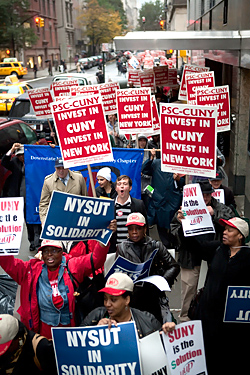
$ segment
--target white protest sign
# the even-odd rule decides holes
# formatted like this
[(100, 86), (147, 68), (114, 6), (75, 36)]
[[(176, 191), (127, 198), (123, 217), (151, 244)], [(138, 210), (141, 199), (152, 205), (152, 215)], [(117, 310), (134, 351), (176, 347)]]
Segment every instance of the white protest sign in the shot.
[(164, 277), (157, 275), (152, 275), (138, 280), (133, 283), (135, 284), (139, 282), (148, 282), (156, 286), (159, 290), (164, 291), (171, 291), (171, 290), (167, 281)]
[(182, 78), (179, 92), (178, 99), (181, 100), (185, 100), (187, 99), (186, 82), (186, 74), (191, 73), (197, 73), (209, 71), (211, 69), (208, 67), (202, 67), (189, 64), (185, 64), (182, 76)]
[(159, 332), (157, 331), (139, 340), (139, 346), (140, 352), (141, 362), (143, 373), (143, 375), (151, 375), (155, 373), (166, 375), (167, 373), (167, 363), (166, 356), (163, 345), (161, 341)]
[(221, 203), (225, 204), (225, 194), (224, 189), (215, 189), (213, 193), (211, 195)]
[(192, 236), (209, 233), (213, 233), (215, 232), (211, 216), (205, 204), (200, 186), (199, 184), (189, 184), (184, 186), (183, 191), (182, 210), (185, 217), (182, 221), (182, 226), (185, 237)]
[(0, 255), (18, 255), (22, 237), (24, 216), (23, 213), (24, 204), (23, 197), (16, 197), (14, 198), (0, 198), (0, 223), (1, 221), (0, 230)]
[(70, 96), (70, 91), (72, 86), (79, 86), (79, 83), (77, 79), (73, 79), (75, 80), (70, 80), (58, 81), (52, 82), (51, 86), (54, 97), (66, 96)]
[(163, 335), (163, 340), (167, 355), (167, 359), (170, 371), (170, 375), (180, 375), (184, 374), (195, 375), (201, 374), (202, 375), (207, 375), (203, 338), (201, 321), (192, 321), (183, 323), (176, 326), (174, 331), (171, 332), (167, 335)]

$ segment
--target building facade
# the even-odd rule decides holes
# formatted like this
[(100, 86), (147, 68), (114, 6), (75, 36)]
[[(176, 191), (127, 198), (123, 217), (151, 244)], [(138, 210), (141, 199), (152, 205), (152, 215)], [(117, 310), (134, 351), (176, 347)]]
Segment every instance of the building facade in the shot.
[[(208, 50), (192, 51), (192, 60), (194, 63), (208, 66), (215, 72), (215, 82), (216, 86), (225, 85), (229, 85), (230, 89), (232, 122), (231, 123), (231, 131), (222, 133), (220, 139), (222, 148), (227, 160), (226, 170), (228, 174), (229, 185), (238, 197), (239, 206), (238, 209), (248, 217), (250, 217), (250, 174), (248, 173), (250, 165), (250, 142), (249, 138), (250, 118), (250, 46), (243, 46), (238, 50), (217, 50)], [(250, 5), (249, 0), (187, 0), (188, 24), (188, 30), (206, 31), (213, 30), (236, 30), (244, 34), (244, 30), (249, 30)]]
[[(36, 45), (32, 46), (26, 45), (21, 53), (19, 59), (25, 62), (29, 68), (33, 68), (36, 62), (38, 69), (44, 69), (47, 65), (47, 61), (51, 61), (51, 64), (55, 63), (59, 60), (60, 54), (57, 33), (56, 0), (30, 0), (30, 19), (26, 21), (25, 27), (32, 27), (36, 32), (38, 39)], [(41, 26), (39, 20), (39, 25), (37, 25), (35, 19), (37, 18), (42, 19), (43, 26)]]

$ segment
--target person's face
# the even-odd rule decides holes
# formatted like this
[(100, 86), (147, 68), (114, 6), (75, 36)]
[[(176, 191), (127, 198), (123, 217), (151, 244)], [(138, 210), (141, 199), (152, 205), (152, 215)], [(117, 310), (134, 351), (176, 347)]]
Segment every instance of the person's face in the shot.
[(124, 199), (129, 197), (129, 194), (132, 188), (129, 184), (129, 180), (127, 179), (122, 179), (116, 183), (116, 191), (118, 195), (118, 197), (123, 198), (125, 198)]
[(211, 203), (211, 193), (207, 194), (208, 193), (203, 193), (203, 198), (206, 205), (207, 206), (209, 206)]
[(226, 225), (223, 234), (223, 244), (230, 246), (239, 246), (243, 237), (241, 233), (238, 231), (239, 230), (228, 225)]
[(109, 182), (108, 180), (103, 177), (99, 176), (97, 178), (98, 184), (99, 182), (100, 187), (104, 188), (108, 186)]
[(127, 226), (128, 230), (129, 239), (134, 242), (138, 242), (142, 240), (145, 236), (146, 232), (146, 226), (141, 226), (133, 224), (131, 225)]
[(154, 142), (157, 143), (160, 141), (160, 135), (156, 135), (152, 137)]
[(57, 269), (60, 265), (62, 261), (62, 249), (57, 248), (52, 246), (47, 246), (43, 248), (42, 249), (42, 258), (44, 262), (51, 271), (53, 271)]
[(210, 183), (214, 189), (218, 189), (220, 186), (222, 182), (222, 180), (209, 180)]
[(66, 169), (62, 167), (58, 167), (54, 168), (56, 169), (57, 176), (61, 178), (65, 178), (67, 175), (69, 170), (67, 167)]
[(24, 163), (24, 154), (20, 154), (16, 156), (18, 157), (17, 158), (23, 163)]
[(144, 149), (146, 146), (147, 142), (145, 138), (143, 138), (138, 141), (139, 145), (139, 148)]
[(104, 293), (104, 306), (106, 309), (109, 315), (109, 317), (119, 322), (121, 316), (125, 313), (125, 309), (127, 305), (128, 306), (130, 301), (130, 297), (128, 295), (125, 299), (123, 296), (114, 296), (107, 293)]
[(109, 122), (113, 123), (114, 121), (115, 123), (115, 118), (116, 120), (115, 115), (108, 115), (108, 118)]

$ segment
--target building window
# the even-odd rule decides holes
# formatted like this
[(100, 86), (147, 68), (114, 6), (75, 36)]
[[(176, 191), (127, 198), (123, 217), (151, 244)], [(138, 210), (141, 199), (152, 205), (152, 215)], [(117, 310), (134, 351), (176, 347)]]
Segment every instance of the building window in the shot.
[(56, 13), (55, 0), (53, 0), (53, 17), (56, 18)]
[(210, 8), (214, 7), (215, 5), (215, 0), (210, 0)]
[(212, 30), (212, 12), (210, 9), (209, 16), (209, 30)]
[(223, 16), (223, 23), (224, 25), (227, 24), (228, 20), (228, 0), (224, 0)]
[(49, 17), (50, 15), (50, 0), (48, 0), (47, 3), (47, 13)]
[(205, 12), (205, 1), (203, 0), (201, 0), (201, 14), (202, 16)]

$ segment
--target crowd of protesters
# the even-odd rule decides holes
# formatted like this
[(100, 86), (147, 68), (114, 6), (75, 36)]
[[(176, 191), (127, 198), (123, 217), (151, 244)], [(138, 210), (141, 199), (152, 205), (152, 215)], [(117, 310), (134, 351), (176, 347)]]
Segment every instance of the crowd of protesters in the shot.
[[(39, 239), (41, 227), (27, 225), (30, 250), (38, 252), (35, 258), (25, 261), (13, 256), (0, 256), (0, 265), (21, 287), (19, 314), (20, 321), (8, 314), (0, 314), (0, 374), (21, 374), (25, 362), (25, 374), (45, 373), (43, 374), (57, 374), (51, 336), (51, 327), (76, 327), (75, 312), (75, 292), (73, 278), (79, 286), (86, 277), (93, 277), (93, 268), (102, 274), (107, 253), (115, 253), (115, 257), (121, 256), (134, 263), (145, 263), (157, 248), (157, 253), (152, 262), (149, 274), (163, 276), (172, 288), (180, 272), (181, 294), (181, 307), (178, 319), (180, 323), (190, 320), (189, 307), (197, 292), (202, 260), (207, 261), (208, 271), (202, 296), (192, 318), (202, 320), (208, 375), (240, 373), (239, 368), (244, 365), (243, 335), (248, 332), (249, 325), (222, 323), (228, 285), (249, 286), (250, 248), (245, 244), (249, 234), (248, 223), (243, 219), (237, 216), (236, 205), (233, 193), (223, 182), (224, 157), (218, 149), (216, 178), (207, 179), (194, 178), (200, 185), (204, 201), (215, 228), (215, 233), (184, 237), (182, 223), (185, 219), (181, 205), (185, 178), (177, 173), (161, 172), (160, 134), (154, 134), (151, 139), (142, 134), (133, 139), (120, 135), (116, 114), (107, 117), (107, 129), (115, 147), (137, 147), (145, 150), (141, 172), (141, 200), (130, 196), (133, 182), (128, 175), (121, 175), (112, 181), (112, 171), (106, 165), (97, 172), (97, 197), (115, 200), (114, 219), (108, 224), (113, 233), (107, 247), (96, 241), (60, 242)], [(82, 326), (106, 325), (110, 328), (112, 324), (134, 320), (140, 338), (160, 329), (166, 333), (175, 329), (175, 320), (171, 311), (171, 300), (153, 284), (135, 284), (127, 274), (115, 273), (108, 278), (104, 287), (100, 289), (103, 303), (77, 323)], [(81, 173), (64, 168), (63, 161), (61, 157), (55, 161), (55, 172), (45, 177), (39, 207), (40, 220), (43, 226), (53, 190), (87, 196), (86, 183)], [(6, 197), (25, 196), (25, 181), (24, 150), (22, 145), (15, 143), (2, 159), (2, 165), (11, 171), (12, 175), (3, 191)], [(218, 202), (211, 194), (217, 189), (224, 189), (225, 203)], [(235, 359), (225, 360), (233, 345)], [(158, 230), (156, 238), (150, 238), (152, 227)], [(176, 249), (176, 260), (167, 250)], [(165, 95), (158, 91), (157, 104)]]

